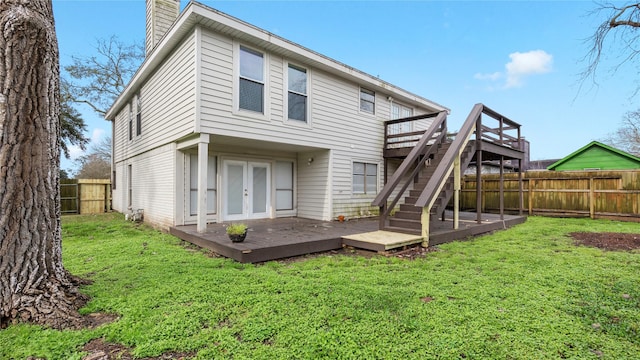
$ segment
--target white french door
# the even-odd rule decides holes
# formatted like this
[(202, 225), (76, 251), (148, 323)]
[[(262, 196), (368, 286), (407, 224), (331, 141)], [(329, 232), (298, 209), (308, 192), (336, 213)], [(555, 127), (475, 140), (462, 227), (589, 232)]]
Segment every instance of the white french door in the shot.
[(270, 217), (271, 212), (270, 179), (270, 164), (262, 162), (241, 161), (235, 160), (225, 160), (223, 163), (223, 179), (224, 183), (223, 204), (223, 212), (225, 220), (236, 220), (266, 218)]

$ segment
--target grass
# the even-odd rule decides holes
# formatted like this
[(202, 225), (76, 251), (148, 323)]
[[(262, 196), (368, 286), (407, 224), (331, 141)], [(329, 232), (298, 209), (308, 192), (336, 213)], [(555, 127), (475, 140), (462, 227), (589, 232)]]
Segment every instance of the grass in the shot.
[(640, 224), (572, 219), (530, 218), (525, 224), (484, 237), (439, 246), (439, 250), (414, 261), (378, 256), (370, 258), (341, 255), (326, 255), (295, 262), (272, 262), (256, 265), (240, 264), (229, 259), (211, 257), (199, 250), (183, 246), (171, 236), (123, 220), (121, 214), (63, 217), (63, 250), (65, 266), (73, 273), (95, 281), (82, 290), (93, 297), (82, 313), (104, 312), (120, 314), (119, 320), (90, 331), (58, 331), (22, 324), (0, 331), (0, 359), (44, 358), (49, 359), (82, 359), (82, 345), (94, 338), (127, 345), (136, 357), (153, 357), (168, 351), (194, 352), (197, 359), (430, 359), (556, 359), (560, 358), (625, 359), (640, 358), (640, 252), (609, 252), (573, 245), (567, 234), (574, 231), (607, 231), (640, 233)]

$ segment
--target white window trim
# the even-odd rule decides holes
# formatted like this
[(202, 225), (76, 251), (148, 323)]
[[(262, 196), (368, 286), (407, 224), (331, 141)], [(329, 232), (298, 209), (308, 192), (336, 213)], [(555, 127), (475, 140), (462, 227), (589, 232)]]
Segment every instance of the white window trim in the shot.
[[(359, 86), (358, 89), (357, 96), (358, 102), (357, 100), (358, 112), (363, 115), (371, 117), (375, 117), (378, 112), (377, 97), (377, 92), (373, 90), (369, 89), (365, 87)], [(361, 100), (362, 102), (361, 96), (362, 90), (364, 90), (369, 91), (374, 93), (374, 104), (373, 102), (374, 108), (373, 113), (362, 110), (361, 105)]]
[[(233, 92), (232, 99), (233, 107), (232, 114), (242, 117), (261, 120), (267, 120), (270, 118), (271, 106), (269, 66), (270, 62), (269, 54), (263, 50), (239, 42), (235, 40), (233, 42)], [(241, 46), (259, 53), (263, 54), (263, 72), (264, 76), (263, 83), (264, 84), (263, 91), (263, 113), (255, 112), (250, 110), (240, 109), (239, 105), (240, 71), (240, 48)]]
[(133, 110), (133, 99), (132, 102), (128, 104), (128, 109), (127, 136), (127, 141), (131, 142), (132, 141), (134, 140), (135, 124)]
[[(136, 110), (134, 116), (135, 121), (134, 122), (135, 133), (136, 137), (138, 137), (142, 136), (143, 132), (142, 131), (142, 120), (143, 122), (142, 114), (143, 116), (142, 111), (141, 90), (136, 93), (135, 98)], [(140, 121), (138, 122), (138, 116), (140, 117)]]
[[(311, 88), (310, 83), (311, 85), (312, 76), (311, 69), (293, 62), (283, 61), (283, 68), (283, 116), (284, 122), (289, 125), (310, 128), (312, 127), (311, 106), (312, 101)], [(307, 86), (306, 93), (307, 100), (306, 113), (306, 121), (302, 121), (294, 119), (290, 119), (288, 116), (288, 95), (289, 91), (288, 84), (289, 84), (288, 77), (288, 69), (290, 65), (298, 68), (305, 69), (307, 77), (306, 86)]]
[[(380, 185), (381, 177), (381, 165), (378, 161), (372, 160), (368, 160), (354, 159), (351, 161), (350, 176), (350, 191), (352, 195), (356, 196), (360, 196), (375, 197), (381, 189)], [(357, 193), (353, 191), (353, 175), (354, 163), (360, 163), (376, 165), (376, 188), (375, 192), (371, 193), (366, 193), (366, 182), (365, 185), (365, 190), (361, 193)], [(366, 180), (366, 166), (365, 168), (365, 182)]]

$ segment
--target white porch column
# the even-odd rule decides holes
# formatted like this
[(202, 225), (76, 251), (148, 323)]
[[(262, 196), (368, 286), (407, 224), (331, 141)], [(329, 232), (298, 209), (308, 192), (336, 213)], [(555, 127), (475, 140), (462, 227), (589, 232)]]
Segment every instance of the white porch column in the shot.
[(209, 136), (206, 134), (201, 134), (198, 144), (198, 169), (197, 212), (197, 232), (202, 233), (206, 232), (207, 222), (207, 185), (208, 163), (208, 152)]

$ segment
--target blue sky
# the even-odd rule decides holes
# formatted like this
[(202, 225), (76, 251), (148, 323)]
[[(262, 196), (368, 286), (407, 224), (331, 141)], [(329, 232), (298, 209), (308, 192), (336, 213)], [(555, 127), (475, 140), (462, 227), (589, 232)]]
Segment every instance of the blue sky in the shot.
[[(531, 142), (531, 160), (564, 157), (591, 141), (600, 139), (617, 128), (624, 114), (637, 108), (638, 97), (630, 98), (638, 82), (638, 68), (629, 63), (614, 73), (609, 70), (616, 62), (619, 51), (614, 47), (608, 48), (598, 75), (599, 87), (587, 82), (580, 89), (579, 74), (586, 65), (580, 61), (589, 49), (584, 40), (592, 34), (600, 18), (588, 14), (599, 5), (590, 1), (232, 1), (217, 0), (200, 2), (399, 86), (450, 108), (449, 130), (457, 130), (475, 103), (481, 102), (522, 125), (522, 134)], [(115, 35), (124, 43), (144, 40), (145, 0), (94, 1), (90, 0), (53, 0), (54, 12), (62, 66), (71, 63), (71, 56), (91, 56), (97, 41)], [(96, 141), (110, 133), (110, 123), (82, 108), (88, 127), (88, 136)], [(62, 169), (72, 168), (72, 162), (63, 159)], [(182, 0), (182, 8), (189, 2)]]

